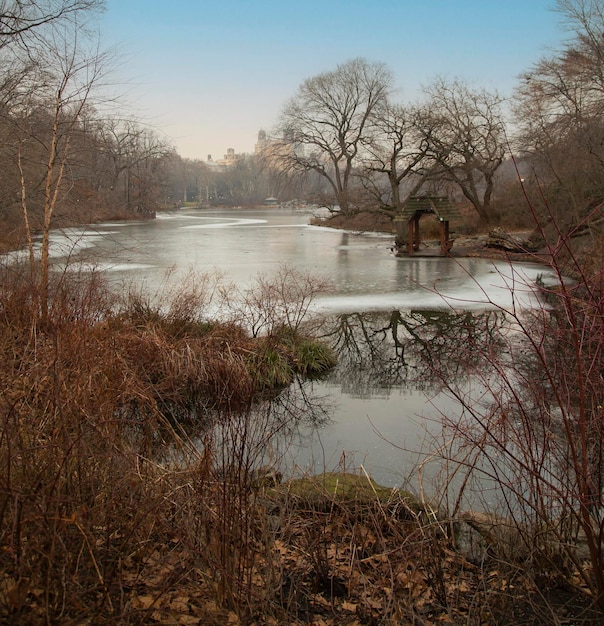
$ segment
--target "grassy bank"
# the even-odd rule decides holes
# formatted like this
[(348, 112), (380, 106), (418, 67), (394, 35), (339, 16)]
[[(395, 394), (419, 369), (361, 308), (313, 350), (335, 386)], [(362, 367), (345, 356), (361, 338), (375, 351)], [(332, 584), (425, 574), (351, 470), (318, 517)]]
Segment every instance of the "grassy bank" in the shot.
[[(278, 295), (274, 283), (264, 282), (263, 301), (270, 300), (267, 311), (244, 301), (224, 322), (206, 319), (210, 279), (193, 277), (160, 300), (132, 292), (118, 299), (97, 276), (64, 276), (52, 288), (50, 313), (43, 323), (37, 313), (37, 298), (26, 273), (5, 267), (0, 294), (0, 351), (2, 358), (0, 408), (0, 527), (1, 549), (0, 614), (3, 620), (26, 623), (80, 620), (93, 614), (94, 620), (129, 620), (130, 602), (123, 576), (135, 575), (148, 556), (169, 545), (175, 514), (175, 494), (187, 488), (192, 475), (205, 465), (208, 472), (201, 483), (239, 460), (235, 450), (225, 450), (223, 467), (208, 458), (215, 452), (209, 441), (199, 443), (218, 421), (228, 422), (232, 414), (248, 415), (251, 407), (289, 385), (296, 376), (314, 376), (334, 366), (335, 357), (328, 347), (301, 333), (295, 311), (300, 302), (289, 301), (284, 287), (295, 291), (298, 274), (289, 271), (282, 275)], [(235, 302), (233, 291), (227, 289), (222, 298)], [(254, 335), (249, 333), (250, 316), (255, 320)]]
[[(508, 522), (535, 551), (519, 561), (503, 550), (491, 523), (479, 539), (485, 546), (477, 559), (460, 550), (457, 518), (450, 518), (447, 511), (399, 491), (379, 487), (360, 468), (313, 477), (293, 475), (282, 482), (278, 458), (266, 466), (271, 437), (291, 425), (259, 401), (276, 395), (298, 376), (314, 376), (334, 365), (331, 349), (304, 332), (303, 321), (314, 297), (328, 285), (283, 267), (273, 277), (261, 277), (245, 292), (217, 285), (211, 276), (192, 276), (159, 298), (131, 291), (118, 298), (98, 276), (67, 275), (51, 287), (50, 312), (42, 325), (27, 276), (5, 267), (0, 294), (0, 349), (3, 363), (0, 402), (0, 621), (8, 623), (115, 624), (542, 624), (572, 617), (574, 623), (601, 623), (601, 612), (594, 608), (598, 586), (592, 573), (600, 552), (573, 562), (566, 540), (584, 514), (589, 525), (593, 502), (576, 501), (570, 480), (562, 493), (552, 493), (551, 474), (539, 475), (540, 446), (511, 458), (535, 486), (538, 506), (562, 497), (569, 530), (562, 532), (543, 511), (529, 527), (519, 520)], [(568, 334), (568, 323), (549, 314), (533, 318), (532, 337), (553, 322), (560, 331), (552, 351), (564, 360), (552, 363), (550, 384), (563, 364), (573, 396), (577, 386), (569, 376), (576, 364), (562, 342)], [(477, 456), (496, 445), (481, 430), (456, 424), (457, 433)], [(563, 302), (595, 324), (600, 310), (584, 307), (590, 296), (575, 289)], [(516, 432), (508, 427), (506, 443), (531, 431), (529, 410)], [(510, 404), (501, 404), (487, 428), (503, 427), (502, 412), (517, 416)], [(221, 322), (207, 316), (212, 298), (221, 302)], [(595, 340), (583, 346), (596, 361), (602, 355)], [(532, 369), (536, 392), (549, 393)], [(490, 349), (467, 341), (469, 353)], [(590, 539), (601, 542), (601, 530), (594, 529)], [(481, 369), (491, 356), (486, 355), (475, 362)], [(466, 455), (458, 465), (473, 470)], [(569, 414), (565, 426), (576, 427)], [(517, 377), (509, 381), (518, 390)]]

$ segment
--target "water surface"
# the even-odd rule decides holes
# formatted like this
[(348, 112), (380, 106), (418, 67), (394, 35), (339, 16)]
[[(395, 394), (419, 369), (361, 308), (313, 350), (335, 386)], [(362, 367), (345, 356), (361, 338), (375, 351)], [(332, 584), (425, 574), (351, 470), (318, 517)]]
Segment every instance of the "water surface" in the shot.
[[(531, 307), (537, 302), (529, 287), (538, 276), (553, 278), (543, 267), (527, 264), (510, 264), (480, 259), (422, 258), (396, 258), (392, 253), (393, 235), (357, 234), (309, 225), (309, 212), (269, 208), (265, 210), (186, 210), (158, 215), (157, 220), (132, 223), (110, 223), (58, 233), (53, 237), (53, 258), (58, 267), (69, 261), (69, 267), (93, 267), (105, 273), (115, 285), (136, 284), (153, 293), (190, 270), (220, 274), (243, 289), (260, 274), (269, 275), (284, 264), (329, 279), (334, 289), (317, 299), (313, 313), (328, 316), (332, 341), (340, 342), (341, 364), (323, 380), (292, 386), (287, 403), (309, 405), (299, 411), (309, 416), (276, 454), (285, 454), (288, 464), (312, 471), (363, 465), (381, 484), (400, 485), (416, 474), (417, 464), (440, 438), (440, 413), (459, 410), (427, 371), (418, 373), (418, 357), (409, 346), (421, 350), (413, 336), (420, 331), (430, 342), (462, 339), (457, 322), (469, 310), (473, 316), (495, 315), (497, 311), (514, 306)], [(337, 332), (351, 327), (361, 347), (343, 346)], [(402, 316), (395, 329), (401, 335), (397, 340), (389, 325), (398, 313)], [(400, 338), (408, 344), (401, 355)]]

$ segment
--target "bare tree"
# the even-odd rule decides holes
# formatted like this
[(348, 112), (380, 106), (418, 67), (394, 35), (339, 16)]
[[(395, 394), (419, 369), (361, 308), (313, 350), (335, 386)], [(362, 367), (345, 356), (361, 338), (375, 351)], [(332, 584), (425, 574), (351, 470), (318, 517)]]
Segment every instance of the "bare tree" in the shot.
[(504, 99), (496, 93), (491, 93), (483, 89), (474, 89), (459, 81), (449, 82), (439, 79), (425, 89), (429, 99), (421, 116), (424, 136), (429, 145), (428, 152), (440, 169), (442, 178), (455, 184), (472, 205), (484, 225), (493, 221), (491, 206), (495, 184), (495, 174), (503, 162), (507, 147), (502, 108)]
[(350, 213), (355, 209), (350, 196), (351, 180), (369, 118), (374, 109), (387, 98), (391, 78), (390, 71), (381, 63), (371, 63), (364, 59), (355, 59), (338, 66), (335, 70), (318, 75), (303, 82), (297, 93), (285, 107), (278, 124), (277, 131), (281, 139), (273, 144), (273, 161), (285, 170), (291, 170), (303, 173), (316, 172), (327, 181), (332, 191), (335, 201), (343, 213)]
[[(418, 111), (413, 107), (408, 107), (386, 101), (375, 109), (371, 117), (368, 136), (362, 141), (366, 151), (365, 168), (369, 174), (368, 181), (372, 180), (371, 174), (379, 173), (386, 176), (388, 183), (388, 199), (381, 198), (382, 207), (390, 213), (400, 211), (408, 197), (418, 192), (424, 184), (429, 171), (434, 164), (428, 157), (429, 142), (420, 134), (418, 127)], [(405, 188), (402, 183), (407, 183)], [(382, 193), (381, 188), (377, 193)]]
[(542, 60), (526, 73), (517, 91), (516, 112), (520, 130), (517, 140), (519, 148), (534, 172), (540, 188), (539, 195), (544, 194), (549, 207), (556, 212), (557, 224), (571, 226), (584, 218), (596, 204), (604, 199), (604, 127), (602, 120), (604, 111), (604, 2), (600, 0), (559, 0), (557, 7), (574, 36), (560, 51)]
[(16, 163), (21, 152), (19, 141), (22, 137), (19, 130), (34, 95), (44, 89), (49, 78), (48, 72), (42, 70), (42, 61), (48, 61), (47, 51), (61, 29), (77, 23), (81, 27), (86, 23), (86, 19), (105, 6), (103, 0), (0, 0), (0, 129), (1, 143), (0, 152), (3, 162), (3, 174), (0, 189), (0, 216), (5, 224), (10, 223), (10, 231), (15, 230), (19, 193), (14, 192), (20, 187), (19, 179), (25, 172), (20, 173)]
[[(96, 40), (88, 37), (89, 33), (79, 27), (78, 21), (74, 18), (43, 32), (38, 30), (22, 54), (23, 66), (28, 68), (25, 84), (12, 104), (8, 118), (12, 125), (12, 140), (17, 144), (17, 158), (19, 174), (21, 207), (29, 249), (33, 282), (36, 288), (41, 319), (48, 317), (49, 294), (50, 232), (57, 207), (62, 204), (69, 189), (66, 178), (71, 152), (71, 143), (79, 123), (91, 100), (94, 88), (99, 87), (107, 69), (108, 55), (100, 51)], [(32, 210), (41, 214), (39, 226), (42, 234), (39, 256), (34, 252), (31, 217)]]
[[(118, 117), (106, 117), (98, 130), (99, 150), (103, 158), (106, 179), (103, 191), (104, 197), (119, 210), (141, 214), (149, 213), (154, 210), (157, 195), (158, 167), (167, 159), (173, 157), (173, 148), (150, 128), (135, 120)], [(183, 197), (182, 184), (179, 193), (179, 199)]]
[(63, 21), (70, 20), (88, 12), (104, 8), (104, 0), (0, 0), (0, 49), (16, 41), (27, 46), (25, 38), (34, 34), (47, 25), (55, 25)]

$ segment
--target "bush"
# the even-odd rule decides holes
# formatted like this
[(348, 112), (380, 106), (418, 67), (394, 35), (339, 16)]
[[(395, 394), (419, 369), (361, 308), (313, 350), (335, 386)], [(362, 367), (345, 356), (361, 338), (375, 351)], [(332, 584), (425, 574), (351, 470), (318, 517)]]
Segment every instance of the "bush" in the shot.
[[(216, 489), (215, 464), (206, 464), (207, 476), (201, 473), (199, 443), (189, 439), (188, 432), (200, 436), (216, 423), (216, 408), (221, 408), (220, 418), (231, 424), (234, 441), (240, 435), (238, 422), (227, 409), (249, 407), (265, 389), (280, 388), (291, 380), (293, 362), (290, 349), (263, 339), (253, 339), (233, 322), (211, 322), (203, 318), (208, 300), (201, 281), (163, 301), (132, 294), (122, 304), (97, 275), (66, 275), (51, 286), (49, 315), (41, 325), (27, 272), (21, 274), (14, 268), (4, 268), (0, 292), (0, 355), (4, 361), (0, 376), (0, 571), (0, 621), (28, 623), (111, 619), (126, 624), (146, 604), (134, 591), (149, 570), (157, 590), (172, 588), (176, 569), (189, 558), (170, 542), (185, 529), (174, 527), (176, 493), (187, 489), (187, 481), (196, 472), (204, 491), (204, 511), (218, 503), (212, 494)], [(248, 505), (228, 481), (220, 498), (236, 507), (222, 509), (234, 525)], [(224, 447), (239, 475), (251, 468), (241, 450)], [(219, 537), (223, 550), (233, 540), (232, 529)], [(234, 602), (232, 594), (225, 591), (220, 600)], [(250, 521), (261, 512), (250, 512)]]
[(601, 241), (595, 241), (595, 252), (601, 264), (594, 273), (575, 254), (570, 235), (560, 232), (558, 240), (548, 248), (557, 280), (554, 286), (524, 284), (511, 266), (508, 281), (512, 292), (537, 291), (541, 302), (533, 311), (515, 306), (505, 311), (507, 322), (506, 343), (503, 347), (469, 341), (454, 357), (474, 367), (470, 370), (480, 391), (479, 399), (465, 387), (448, 380), (446, 369), (435, 368), (441, 379), (463, 410), (461, 414), (442, 417), (446, 433), (447, 467), (458, 466), (450, 476), (466, 475), (456, 505), (477, 485), (474, 500), (485, 484), (493, 491), (486, 509), (492, 511), (494, 498), (501, 509), (498, 513), (516, 530), (518, 555), (520, 544), (531, 547), (514, 566), (531, 574), (534, 580), (564, 581), (570, 585), (579, 585), (600, 609), (604, 609), (604, 447), (604, 387), (601, 382), (604, 369), (604, 301), (601, 278), (603, 274)]

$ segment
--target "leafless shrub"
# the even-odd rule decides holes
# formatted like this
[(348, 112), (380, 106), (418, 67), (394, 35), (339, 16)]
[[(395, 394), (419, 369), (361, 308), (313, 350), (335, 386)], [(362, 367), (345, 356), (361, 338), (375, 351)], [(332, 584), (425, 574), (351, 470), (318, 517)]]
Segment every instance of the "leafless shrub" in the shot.
[[(532, 574), (536, 580), (563, 580), (582, 589), (600, 608), (604, 609), (604, 505), (603, 500), (604, 458), (602, 454), (604, 390), (602, 385), (604, 332), (604, 301), (601, 287), (602, 265), (594, 277), (574, 254), (569, 235), (561, 232), (557, 244), (549, 249), (558, 284), (524, 285), (510, 266), (509, 288), (513, 291), (534, 290), (540, 295), (540, 305), (532, 311), (515, 307), (504, 310), (507, 319), (506, 346), (496, 348), (488, 343), (470, 342), (456, 354), (455, 358), (479, 364), (472, 368), (474, 389), (447, 379), (446, 370), (435, 367), (449, 391), (463, 409), (460, 415), (443, 417), (449, 443), (442, 448), (449, 461), (453, 460), (466, 475), (458, 501), (469, 492), (474, 480), (484, 489), (490, 488), (497, 494), (495, 500), (509, 526), (508, 551), (500, 537), (493, 541), (491, 554)], [(486, 507), (492, 510), (492, 499)]]
[[(199, 577), (220, 604), (247, 615), (278, 587), (279, 570), (274, 565), (273, 534), (257, 483), (257, 471), (274, 431), (284, 427), (284, 419), (251, 417), (252, 400), (268, 387), (266, 379), (255, 370), (265, 350), (265, 339), (253, 340), (239, 325), (207, 320), (207, 309), (214, 283), (203, 277), (157, 301), (138, 293), (121, 304), (99, 277), (65, 273), (49, 286), (49, 314), (41, 325), (30, 282), (14, 268), (4, 268), (0, 291), (0, 453), (0, 621), (111, 619), (126, 623), (173, 592), (183, 576)], [(191, 432), (206, 433), (204, 445)]]
[(47, 328), (37, 329), (35, 310), (30, 317), (13, 315), (14, 299), (20, 293), (28, 299), (27, 290), (4, 293), (1, 300), (0, 345), (4, 365), (1, 374), (0, 423), (0, 536), (5, 549), (2, 553), (3, 588), (8, 591), (3, 603), (4, 616), (28, 621), (33, 599), (49, 623), (78, 612), (74, 600), (87, 605), (90, 614), (121, 614), (119, 561), (143, 543), (153, 525), (151, 511), (162, 504), (161, 494), (149, 490), (155, 468), (144, 460), (148, 450), (133, 447), (150, 440), (135, 436), (141, 423), (124, 410), (134, 398), (150, 417), (160, 418), (148, 389), (137, 381), (118, 354), (101, 343), (94, 324), (112, 304), (103, 288), (94, 280), (86, 287), (78, 281), (71, 292), (65, 283), (53, 296)]
[(242, 292), (232, 285), (222, 291), (223, 301), (232, 318), (249, 329), (253, 337), (265, 334), (271, 335), (284, 327), (295, 333), (299, 330), (317, 296), (329, 290), (329, 283), (327, 279), (314, 276), (301, 272), (284, 264), (274, 275), (259, 275), (253, 284)]

